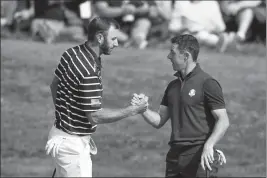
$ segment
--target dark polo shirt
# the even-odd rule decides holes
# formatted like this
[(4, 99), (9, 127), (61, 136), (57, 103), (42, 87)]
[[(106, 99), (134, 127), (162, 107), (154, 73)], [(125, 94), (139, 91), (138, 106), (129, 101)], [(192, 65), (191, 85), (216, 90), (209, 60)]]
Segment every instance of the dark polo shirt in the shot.
[(215, 119), (211, 113), (212, 110), (225, 108), (225, 105), (222, 90), (220, 84), (208, 74), (203, 71), (198, 64), (193, 70), (193, 71), (183, 78), (178, 73), (174, 74), (179, 78), (169, 83), (162, 100), (161, 105), (167, 106), (170, 114), (172, 131), (170, 140), (169, 144), (172, 146), (177, 145), (175, 146), (197, 145), (204, 144), (210, 135), (212, 131), (215, 124)]

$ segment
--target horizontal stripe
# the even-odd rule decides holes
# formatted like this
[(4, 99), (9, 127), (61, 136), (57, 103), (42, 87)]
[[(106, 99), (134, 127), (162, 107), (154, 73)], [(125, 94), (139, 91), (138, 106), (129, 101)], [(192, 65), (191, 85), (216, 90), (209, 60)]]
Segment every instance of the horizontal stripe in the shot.
[(92, 99), (77, 99), (77, 103), (82, 104), (83, 103), (84, 104), (93, 102), (91, 101), (93, 100), (100, 100), (100, 103), (102, 103), (102, 98), (94, 98)]
[(91, 99), (102, 98), (102, 96), (101, 95), (95, 96), (84, 96), (72, 95), (76, 98), (85, 99)]
[[(61, 83), (59, 83), (58, 88), (59, 88), (59, 90), (63, 90), (66, 91), (68, 93), (68, 95), (70, 95), (71, 96), (73, 94), (73, 92), (76, 92), (74, 91), (72, 92), (72, 91), (69, 90), (62, 82)], [(77, 92), (76, 93), (77, 93)]]
[[(76, 101), (84, 103), (82, 100), (87, 99), (88, 99), (102, 98), (103, 89), (99, 90), (93, 91), (92, 90), (87, 92), (72, 92), (65, 87), (63, 86), (58, 85), (58, 91), (62, 91), (65, 92), (65, 96), (66, 94), (69, 98), (73, 98)], [(60, 93), (59, 93), (60, 95), (62, 94)]]
[[(91, 92), (102, 92), (103, 90), (103, 89), (102, 85), (95, 85), (97, 84), (92, 85), (88, 84), (89, 85), (80, 85), (76, 87), (78, 88), (73, 87), (72, 85), (68, 83), (64, 77), (62, 78), (58, 77), (56, 73), (55, 75), (59, 78), (60, 82), (61, 80), (60, 84), (62, 87), (70, 93), (71, 93), (82, 96), (87, 96), (87, 95), (91, 96), (95, 96), (96, 95)], [(88, 92), (90, 93), (92, 94), (88, 94)], [(98, 93), (97, 95), (99, 95)]]
[(96, 76), (92, 76), (88, 77), (90, 76), (83, 78), (84, 79), (80, 82), (83, 84), (96, 83), (101, 83), (101, 81), (99, 77), (95, 75)]
[[(67, 109), (65, 106), (61, 105), (55, 104), (57, 108), (55, 109), (59, 112), (64, 112), (65, 114), (67, 113), (71, 114), (74, 118), (80, 119), (81, 122), (85, 121), (84, 122), (87, 120), (87, 117), (83, 115), (85, 115), (85, 112), (77, 112), (77, 110), (70, 108), (72, 110)], [(95, 109), (94, 110), (95, 112)]]
[[(62, 98), (56, 98), (56, 102), (58, 99), (61, 103), (62, 100), (64, 104), (65, 102), (67, 106), (77, 111), (83, 111), (81, 112), (91, 111), (89, 112), (97, 111), (101, 108), (97, 107), (99, 108), (90, 107), (93, 105), (84, 105), (76, 103), (72, 103), (76, 105), (76, 106), (71, 105), (71, 104), (64, 99)], [(78, 113), (80, 112), (71, 111), (80, 115), (82, 115)]]
[(79, 91), (82, 93), (86, 93), (90, 92), (91, 93), (92, 92), (103, 91), (103, 89), (99, 89), (91, 90), (84, 90), (80, 89)]
[(94, 132), (96, 129), (96, 127), (95, 126), (91, 126), (91, 128), (85, 128), (73, 127), (64, 121), (62, 120), (60, 120), (60, 122), (61, 126), (71, 132), (76, 132), (81, 134), (90, 133)]
[(69, 126), (69, 127), (81, 129), (90, 129), (90, 128), (79, 126), (75, 126), (70, 124), (63, 119), (60, 120)]
[(67, 129), (69, 128), (65, 128), (65, 127), (61, 125), (61, 127), (60, 125), (61, 129), (70, 134), (81, 135), (81, 136), (84, 135), (90, 135), (96, 131), (96, 129), (97, 125), (93, 126), (89, 132), (81, 132), (71, 131)]
[[(66, 108), (65, 106), (61, 105), (55, 104), (57, 108), (56, 107), (56, 111), (60, 112), (57, 110), (63, 109), (63, 112), (68, 113), (74, 116), (74, 117), (78, 117), (78, 120), (79, 118), (82, 123), (83, 121), (81, 120), (85, 120), (83, 119), (87, 120), (87, 117), (78, 113), (75, 113), (72, 109), (72, 111)], [(86, 123), (85, 121), (84, 123)]]
[[(69, 83), (66, 78), (65, 79), (63, 72), (62, 74), (60, 70), (57, 71), (59, 71), (61, 75), (60, 74), (62, 80), (63, 79), (62, 81), (61, 79), (62, 85), (64, 83), (72, 89), (72, 90), (77, 91), (78, 91), (75, 87), (75, 85)], [(76, 84), (76, 86), (77, 86), (77, 85)]]
[(90, 128), (92, 124), (88, 121), (89, 122), (84, 122), (77, 120), (73, 119), (63, 112), (59, 113), (62, 114), (63, 117), (60, 118), (64, 120), (67, 122), (71, 121), (70, 125), (74, 126), (75, 128), (75, 126), (78, 127), (76, 126), (87, 128), (89, 127)]
[[(71, 107), (70, 103), (68, 101), (69, 100), (70, 102), (71, 100), (72, 104), (73, 104), (72, 107), (81, 108), (82, 108), (82, 110), (83, 112), (86, 106), (86, 109), (91, 108), (95, 109), (95, 108), (99, 108), (102, 104), (100, 98), (98, 103), (93, 103), (92, 104), (91, 99), (87, 102), (81, 103), (82, 102), (77, 102), (74, 100), (70, 98), (68, 99), (67, 101), (67, 99), (60, 98), (58, 99), (64, 101), (67, 105)], [(75, 113), (75, 115), (77, 115), (81, 117), (82, 118), (87, 118), (83, 116), (78, 113)], [(64, 106), (60, 105), (57, 106), (60, 107), (65, 107), (63, 108), (68, 109)], [(75, 106), (73, 106), (74, 105), (75, 103)], [(91, 106), (90, 108), (88, 107)], [(74, 112), (73, 110), (72, 112)], [(97, 107), (96, 106), (97, 104)]]
[(103, 90), (103, 86), (99, 84), (97, 85), (80, 85), (79, 87), (79, 91), (95, 90)]
[[(73, 79), (69, 76), (70, 72), (65, 69), (60, 63), (57, 69), (60, 73), (61, 75), (66, 76), (67, 81), (73, 85), (71, 86), (77, 86), (78, 85), (74, 80), (74, 79)], [(72, 77), (74, 78), (74, 76)]]
[(80, 85), (90, 86), (93, 85), (101, 85), (101, 83), (81, 83)]
[(101, 96), (102, 96), (103, 90), (103, 89), (99, 90), (95, 90), (93, 91), (91, 90), (87, 92), (85, 91), (82, 92), (82, 91), (78, 93), (75, 93), (75, 95), (85, 97)]
[[(74, 117), (78, 115), (80, 116), (85, 116), (85, 112), (83, 110), (77, 109), (75, 108), (78, 108), (74, 106), (70, 106), (65, 103), (60, 103), (62, 102), (57, 100), (55, 106), (56, 104), (56, 110), (61, 111), (61, 109), (68, 108), (69, 111), (70, 109), (71, 113), (75, 113)], [(81, 117), (80, 120), (83, 120), (86, 119)]]

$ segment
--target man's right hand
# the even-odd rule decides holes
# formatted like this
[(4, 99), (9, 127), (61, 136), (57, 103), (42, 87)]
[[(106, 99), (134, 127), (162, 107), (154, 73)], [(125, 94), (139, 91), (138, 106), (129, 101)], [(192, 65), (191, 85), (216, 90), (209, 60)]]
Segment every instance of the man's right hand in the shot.
[(142, 93), (138, 95), (139, 94), (134, 93), (133, 96), (132, 100), (131, 101), (132, 106), (133, 105), (137, 105), (141, 102), (142, 103), (143, 102), (147, 102), (148, 105), (148, 97), (146, 95), (142, 94)]
[(132, 115), (141, 114), (139, 113), (144, 113), (148, 108), (148, 97), (142, 94), (140, 95), (134, 94), (134, 95), (131, 101), (131, 106), (134, 111), (133, 113), (135, 113)]

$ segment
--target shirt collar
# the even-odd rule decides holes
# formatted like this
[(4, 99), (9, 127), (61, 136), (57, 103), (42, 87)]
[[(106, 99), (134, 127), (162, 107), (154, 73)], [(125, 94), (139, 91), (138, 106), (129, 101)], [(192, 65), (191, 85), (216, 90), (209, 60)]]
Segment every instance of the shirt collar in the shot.
[(182, 75), (180, 71), (177, 72), (173, 75), (183, 80), (187, 79), (193, 76), (201, 71), (201, 69), (199, 63), (197, 63), (193, 70), (184, 77)]
[(98, 57), (94, 50), (88, 45), (87, 45), (85, 41), (84, 45), (87, 50), (93, 55), (94, 61), (96, 63), (97, 67), (101, 69), (102, 68), (101, 57)]

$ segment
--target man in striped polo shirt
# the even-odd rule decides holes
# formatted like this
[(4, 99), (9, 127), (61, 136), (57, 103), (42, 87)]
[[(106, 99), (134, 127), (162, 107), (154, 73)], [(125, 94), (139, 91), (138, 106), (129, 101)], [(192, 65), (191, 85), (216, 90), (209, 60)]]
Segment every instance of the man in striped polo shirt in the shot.
[[(55, 76), (51, 85), (51, 91), (55, 108), (55, 114), (56, 118), (53, 126), (50, 131), (46, 149), (47, 154), (51, 154), (56, 167), (56, 176), (63, 177), (92, 177), (92, 163), (90, 153), (96, 154), (96, 148), (90, 135), (95, 132), (98, 124), (102, 124), (115, 122), (127, 117), (135, 115), (144, 112), (147, 108), (147, 101), (135, 106), (131, 105), (125, 108), (114, 110), (101, 107), (102, 103), (102, 93), (103, 89), (101, 77), (101, 61), (100, 57), (102, 54), (106, 55), (110, 55), (113, 48), (118, 46), (116, 31), (119, 28), (116, 22), (103, 18), (96, 17), (88, 24), (88, 40), (83, 44), (71, 48), (65, 51), (61, 57), (60, 62), (55, 72)], [(97, 49), (92, 49), (92, 44), (96, 42), (98, 45)]]

